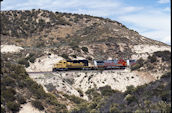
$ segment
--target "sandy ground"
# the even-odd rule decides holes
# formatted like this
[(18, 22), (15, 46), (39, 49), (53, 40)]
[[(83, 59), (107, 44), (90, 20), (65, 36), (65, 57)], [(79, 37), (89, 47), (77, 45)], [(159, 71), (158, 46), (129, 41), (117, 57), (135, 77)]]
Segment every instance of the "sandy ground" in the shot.
[(144, 59), (145, 59), (150, 55), (148, 54), (153, 54), (151, 53), (158, 51), (162, 51), (166, 50), (171, 51), (171, 47), (164, 46), (152, 45), (135, 45), (132, 50), (132, 52), (135, 52), (137, 54), (133, 55), (132, 54), (132, 59), (138, 59), (142, 57)]
[(44, 111), (40, 111), (32, 106), (31, 103), (27, 103), (23, 105), (22, 104), (22, 109), (18, 112), (21, 113), (46, 113)]
[(1, 45), (1, 53), (10, 53), (21, 52), (19, 51), (23, 49), (24, 48), (14, 45)]
[[(70, 95), (74, 95), (79, 96), (79, 91), (78, 93), (77, 89), (81, 89), (84, 92), (85, 92), (90, 88), (98, 88), (107, 85), (111, 86), (112, 89), (118, 90), (123, 92), (125, 91), (127, 86), (131, 85), (136, 86), (142, 85), (150, 82), (156, 80), (156, 72), (155, 74), (145, 73), (132, 72), (128, 69), (124, 69), (126, 70), (107, 70), (102, 72), (100, 71), (95, 70), (93, 71), (71, 71), (61, 72), (42, 74), (30, 74), (31, 79), (32, 78), (40, 84), (46, 89), (46, 87), (44, 86), (48, 85), (53, 84), (53, 85), (57, 91), (61, 91)], [(81, 98), (88, 100), (88, 98), (84, 93), (84, 97)], [(159, 75), (161, 75), (160, 72)], [(68, 82), (71, 81), (73, 82)]]
[(137, 53), (152, 53), (156, 51), (162, 51), (166, 50), (171, 51), (171, 48), (166, 46), (150, 45), (152, 46), (148, 45), (135, 45), (133, 51)]
[(36, 59), (34, 63), (30, 63), (30, 66), (27, 68), (26, 69), (27, 72), (33, 72), (48, 71), (52, 71), (53, 66), (54, 64), (60, 62), (58, 61), (63, 60), (63, 58), (58, 56), (59, 55), (50, 54), (52, 55), (46, 55), (42, 57)]

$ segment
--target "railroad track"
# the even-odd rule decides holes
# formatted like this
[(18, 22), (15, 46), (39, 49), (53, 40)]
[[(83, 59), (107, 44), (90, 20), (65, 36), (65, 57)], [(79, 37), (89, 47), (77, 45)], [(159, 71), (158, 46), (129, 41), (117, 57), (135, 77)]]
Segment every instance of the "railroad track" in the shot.
[(110, 71), (117, 71), (126, 70), (124, 69), (109, 69), (107, 70), (72, 70), (58, 71), (55, 72), (51, 71), (47, 71), (33, 72), (26, 72), (29, 74), (40, 74), (53, 73), (66, 72), (92, 72), (99, 71), (97, 72)]

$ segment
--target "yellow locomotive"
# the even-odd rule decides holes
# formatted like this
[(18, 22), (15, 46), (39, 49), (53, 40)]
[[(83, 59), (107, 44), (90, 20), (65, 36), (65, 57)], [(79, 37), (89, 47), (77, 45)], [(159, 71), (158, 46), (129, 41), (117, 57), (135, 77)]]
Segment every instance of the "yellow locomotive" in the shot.
[(54, 64), (53, 69), (53, 71), (68, 70), (73, 69), (71, 70), (78, 69), (83, 69), (88, 67), (88, 61), (86, 60), (63, 60), (59, 61), (59, 63)]

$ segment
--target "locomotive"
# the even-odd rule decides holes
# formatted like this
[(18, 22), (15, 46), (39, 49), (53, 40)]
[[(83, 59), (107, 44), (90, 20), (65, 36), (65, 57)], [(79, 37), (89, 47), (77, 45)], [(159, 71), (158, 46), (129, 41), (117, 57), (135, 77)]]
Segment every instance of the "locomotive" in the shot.
[(124, 69), (128, 66), (134, 65), (136, 62), (136, 60), (128, 60), (120, 59), (118, 60), (94, 60), (93, 63), (95, 65), (89, 65), (88, 60), (62, 60), (55, 64), (54, 65), (52, 70), (53, 72), (58, 71), (73, 70), (97, 70), (102, 69), (100, 70), (104, 69), (102, 70), (113, 69)]

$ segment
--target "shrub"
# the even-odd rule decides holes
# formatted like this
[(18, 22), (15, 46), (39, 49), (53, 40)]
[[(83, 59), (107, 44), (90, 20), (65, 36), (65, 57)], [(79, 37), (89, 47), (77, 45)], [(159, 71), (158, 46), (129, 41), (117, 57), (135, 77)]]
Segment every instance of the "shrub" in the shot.
[(49, 92), (52, 92), (56, 87), (52, 85), (54, 84), (50, 83), (46, 85), (45, 86)]
[(42, 111), (43, 109), (44, 111), (44, 108), (42, 104), (39, 100), (35, 100), (30, 103), (36, 108)]
[(171, 52), (169, 51), (159, 51), (155, 52), (152, 54), (158, 57), (161, 57), (162, 59), (162, 61), (170, 61), (171, 59)]
[(135, 91), (135, 87), (132, 85), (126, 87), (127, 90), (124, 92), (127, 94), (131, 94)]
[(151, 55), (153, 56), (148, 56), (148, 58), (152, 64), (153, 63), (157, 61), (157, 60), (155, 55)]
[(125, 99), (127, 102), (129, 104), (135, 101), (136, 101), (136, 99), (134, 95), (128, 94), (125, 98)]
[(2, 93), (2, 98), (3, 96), (5, 100), (8, 101), (13, 101), (17, 98), (15, 97), (16, 91), (12, 88), (7, 88), (9, 89), (2, 90), (1, 95)]
[(1, 106), (1, 113), (6, 113), (4, 108)]
[(160, 96), (162, 100), (163, 101), (167, 101), (169, 99), (170, 95), (170, 91), (166, 90), (168, 91), (162, 91), (161, 95)]
[(23, 58), (22, 58), (18, 60), (18, 63), (24, 65), (25, 67), (29, 67), (29, 63), (27, 59)]
[(96, 109), (93, 109), (89, 112), (92, 113), (98, 113)]
[(94, 102), (90, 103), (88, 107), (90, 108), (88, 109), (96, 109), (98, 103), (93, 101)]
[(116, 104), (112, 104), (110, 108), (110, 113), (119, 113), (121, 111), (118, 109), (118, 105)]
[(137, 62), (136, 60), (136, 64), (131, 66), (131, 71), (136, 70), (142, 67), (144, 63), (144, 61), (141, 57)]
[(88, 52), (88, 48), (86, 47), (82, 47), (81, 49), (83, 50), (81, 51)]
[(34, 63), (36, 59), (36, 58), (37, 57), (33, 56), (28, 60), (32, 63)]
[(19, 111), (20, 105), (18, 103), (14, 102), (7, 102), (7, 108), (13, 112), (15, 112)]
[(26, 99), (22, 96), (20, 95), (18, 98), (19, 103), (22, 104), (26, 103)]
[(85, 59), (91, 60), (93, 59), (89, 56)]
[(8, 76), (6, 76), (2, 78), (1, 85), (8, 86), (15, 86), (15, 80)]
[(78, 93), (79, 91), (80, 97), (81, 97), (85, 96), (84, 95), (82, 90), (81, 89), (77, 89)]
[(61, 56), (65, 59), (69, 59), (68, 55), (66, 54), (62, 54)]
[(75, 55), (70, 55), (74, 58), (77, 58), (77, 56)]
[(162, 75), (161, 78), (167, 78), (171, 76), (171, 72), (172, 71), (168, 72)]
[(101, 87), (99, 89), (100, 91), (103, 96), (110, 96), (116, 92), (115, 90), (112, 90), (110, 86), (106, 85), (107, 86)]
[(74, 95), (69, 96), (69, 95), (64, 94), (63, 96), (64, 96), (68, 99), (76, 104), (80, 104), (84, 102), (86, 101), (82, 99), (78, 97), (77, 97)]

